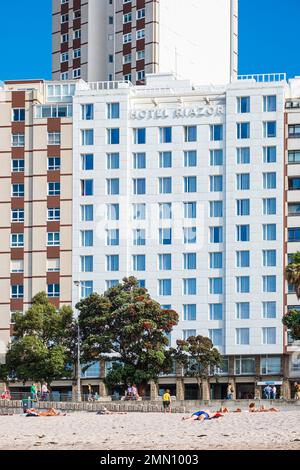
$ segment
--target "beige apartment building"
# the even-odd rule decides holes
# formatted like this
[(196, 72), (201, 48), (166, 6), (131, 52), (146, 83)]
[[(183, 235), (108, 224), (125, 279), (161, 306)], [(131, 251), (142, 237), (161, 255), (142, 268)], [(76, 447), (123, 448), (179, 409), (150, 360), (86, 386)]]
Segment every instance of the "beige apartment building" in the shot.
[(189, 79), (200, 85), (229, 83), (237, 75), (238, 53), (238, 0), (233, 0), (52, 0), (52, 72), (54, 80), (67, 80), (81, 78), (88, 82), (122, 80), (127, 80), (135, 84), (144, 84), (145, 74), (160, 73), (173, 73), (179, 78)]
[(72, 117), (71, 94), (75, 92), (75, 83), (63, 84), (36, 80), (30, 81), (9, 81), (0, 87), (0, 140), (1, 144), (0, 189), (0, 339), (0, 353), (4, 353), (11, 336), (14, 312), (27, 310), (34, 295), (41, 291), (46, 291), (52, 303), (57, 307), (64, 305), (71, 305), (71, 296), (72, 184)]

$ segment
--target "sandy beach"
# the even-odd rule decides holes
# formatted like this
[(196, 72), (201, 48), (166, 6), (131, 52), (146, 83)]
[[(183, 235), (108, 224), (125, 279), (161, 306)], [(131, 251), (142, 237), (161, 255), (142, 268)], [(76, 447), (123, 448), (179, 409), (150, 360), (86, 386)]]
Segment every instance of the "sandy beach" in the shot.
[(105, 450), (134, 450), (138, 449), (153, 450), (189, 450), (212, 449), (218, 450), (243, 449), (300, 449), (300, 411), (282, 411), (278, 413), (270, 413), (252, 414), (246, 413), (226, 415), (222, 418), (203, 423), (195, 422), (181, 422), (181, 414), (167, 415), (156, 413), (131, 413), (126, 415), (100, 416), (93, 413), (74, 413), (64, 417), (49, 417), (27, 418), (19, 415), (9, 416), (0, 416), (0, 449), (5, 450), (70, 449)]

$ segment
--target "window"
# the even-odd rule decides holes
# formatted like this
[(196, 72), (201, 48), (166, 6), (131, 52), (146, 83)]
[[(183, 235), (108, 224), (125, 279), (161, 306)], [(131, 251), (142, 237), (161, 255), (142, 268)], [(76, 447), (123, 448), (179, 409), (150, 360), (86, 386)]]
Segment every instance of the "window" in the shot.
[(214, 278), (209, 278), (209, 292), (212, 296), (213, 295), (219, 294), (219, 295), (223, 294), (223, 278), (216, 277)]
[(276, 112), (277, 110), (277, 99), (276, 95), (270, 95), (268, 96), (264, 96), (263, 99), (263, 111), (266, 112)]
[(263, 250), (263, 266), (266, 267), (276, 267), (276, 250)]
[(250, 214), (250, 200), (248, 199), (240, 199), (236, 201), (236, 210), (237, 216), (249, 216)]
[(223, 164), (223, 150), (211, 150), (210, 153), (210, 166), (222, 166)]
[(48, 132), (48, 145), (52, 145), (59, 146), (61, 143), (61, 133), (59, 132)]
[(94, 131), (91, 129), (84, 129), (86, 130), (81, 130), (81, 145), (84, 146), (94, 145)]
[(11, 212), (11, 220), (13, 223), (24, 222), (24, 209), (12, 209)]
[(223, 227), (219, 226), (215, 226), (217, 227), (210, 227), (210, 243), (223, 243)]
[(22, 259), (20, 260), (11, 260), (10, 267), (10, 272), (13, 273), (23, 273), (24, 271), (24, 260)]
[(132, 13), (126, 13), (128, 14), (124, 14), (123, 17), (123, 24), (126, 24), (131, 22), (132, 20)]
[(106, 191), (107, 195), (119, 195), (120, 191), (119, 183), (119, 179), (117, 178), (113, 178), (111, 179), (107, 179), (106, 182)]
[(188, 227), (183, 229), (184, 243), (185, 244), (195, 244), (197, 241), (197, 228), (195, 227)]
[(145, 229), (137, 229), (133, 230), (133, 245), (136, 246), (145, 246), (146, 244), (146, 233)]
[(61, 15), (61, 22), (62, 24), (68, 22), (69, 20), (69, 16), (68, 14), (65, 14)]
[(119, 246), (119, 239), (120, 241), (119, 233), (119, 229), (110, 229), (106, 231), (106, 240), (107, 246)]
[[(266, 241), (276, 241), (277, 235), (277, 229), (276, 224), (264, 224), (263, 227), (263, 240)], [(300, 233), (299, 231), (299, 235), (300, 237)]]
[(11, 247), (14, 248), (23, 248), (24, 246), (24, 235), (23, 233), (20, 233), (16, 234), (11, 234)]
[(209, 253), (210, 267), (210, 269), (222, 269), (223, 267), (223, 256), (222, 252), (212, 252), (214, 253)]
[[(266, 189), (276, 189), (276, 182), (277, 178), (276, 176), (276, 172), (269, 172), (267, 173), (263, 173), (263, 188)], [(299, 187), (300, 189), (300, 186)]]
[(93, 292), (93, 281), (81, 281), (80, 284), (80, 294), (82, 299), (89, 297)]
[(276, 215), (276, 206), (277, 206), (276, 202), (276, 198), (265, 198), (267, 199), (263, 199), (263, 215)]
[(250, 252), (248, 251), (237, 251), (236, 254), (236, 267), (241, 268), (246, 268), (250, 267)]
[(47, 287), (47, 293), (49, 298), (56, 298), (60, 297), (60, 285), (58, 284), (48, 284)]
[(288, 184), (288, 189), (291, 190), (299, 190), (300, 188), (300, 177), (290, 177), (288, 180), (289, 186)]
[(119, 204), (108, 204), (107, 207), (107, 220), (119, 220)]
[(209, 337), (211, 340), (214, 346), (222, 346), (223, 344), (223, 333), (222, 329), (209, 329)]
[(108, 255), (110, 256), (106, 256), (106, 267), (107, 271), (112, 271), (114, 272), (119, 271), (119, 255)]
[(275, 146), (267, 146), (263, 148), (263, 162), (266, 163), (276, 163), (277, 159), (277, 147)]
[(86, 171), (90, 171), (94, 169), (94, 155), (92, 154), (81, 154), (81, 170)]
[(112, 145), (116, 145), (120, 144), (120, 132), (119, 128), (109, 128), (111, 129), (107, 129), (107, 144)]
[(93, 245), (93, 230), (81, 230), (80, 233), (80, 237), (81, 247), (92, 247)]
[(146, 204), (142, 203), (140, 204), (133, 204), (133, 219), (136, 220), (145, 220), (146, 218)]
[(195, 278), (190, 278), (186, 279), (183, 279), (183, 295), (197, 295), (197, 282)]
[(135, 144), (141, 145), (146, 144), (146, 129), (144, 128), (135, 128), (137, 129), (133, 129), (133, 133), (134, 143)]
[(12, 197), (24, 197), (24, 184), (13, 184), (12, 187)]
[(210, 192), (222, 192), (223, 190), (223, 177), (219, 175), (213, 175), (215, 176), (210, 176)]
[(250, 190), (250, 174), (248, 173), (244, 173), (240, 174), (237, 174), (236, 176), (236, 180), (237, 190)]
[(146, 194), (146, 179), (144, 178), (135, 178), (137, 179), (133, 179), (133, 194), (136, 195), (142, 195)]
[(235, 371), (236, 375), (251, 375), (255, 374), (255, 358), (240, 357), (240, 358), (235, 359)]
[(243, 122), (241, 123), (237, 123), (237, 139), (240, 140), (245, 139), (249, 139), (250, 137), (250, 123), (248, 122)]
[(276, 319), (277, 315), (276, 309), (277, 311), (276, 302), (274, 301), (267, 301), (262, 303), (262, 317), (265, 319)]
[(117, 280), (107, 280), (105, 284), (106, 284), (106, 289), (108, 290), (118, 285), (119, 283), (119, 281)]
[(120, 168), (120, 157), (119, 153), (109, 153), (107, 154), (106, 163), (107, 169), (111, 170)]
[(145, 71), (143, 70), (141, 71), (137, 71), (137, 81), (143, 81), (145, 78)]
[(183, 330), (183, 340), (185, 341), (192, 337), (196, 337), (197, 333), (196, 334), (196, 330), (192, 329), (187, 329), (189, 330)]
[(210, 217), (214, 218), (215, 217), (223, 217), (223, 202), (221, 201), (210, 201)]
[(237, 225), (236, 230), (237, 241), (240, 242), (249, 242), (250, 240), (250, 226), (248, 225)]
[(58, 258), (56, 259), (47, 259), (47, 272), (59, 272), (60, 270), (60, 259)]
[(236, 303), (236, 318), (240, 320), (245, 320), (250, 319), (250, 303), (248, 302), (239, 302), (241, 303)]
[(263, 292), (266, 293), (275, 293), (276, 291), (276, 276), (272, 275), (267, 275), (269, 276), (263, 276)]
[(223, 318), (223, 306), (221, 303), (218, 303), (214, 304), (209, 304), (209, 317), (210, 321), (221, 321)]
[(12, 172), (24, 172), (24, 160), (22, 159), (12, 159)]
[(86, 222), (94, 221), (93, 220), (93, 205), (81, 205), (80, 207), (81, 217), (81, 221)]
[(58, 232), (48, 232), (47, 235), (47, 246), (60, 246), (60, 233)]
[(300, 163), (300, 150), (292, 150), (288, 152), (288, 162), (293, 164), (297, 164)]
[(240, 147), (236, 149), (236, 156), (237, 164), (250, 164), (250, 148), (248, 147)]
[(159, 140), (161, 144), (166, 143), (172, 143), (172, 127), (162, 127), (160, 128), (159, 129)]
[(15, 133), (13, 134), (12, 135), (12, 147), (24, 147), (25, 145), (25, 134), (23, 133)]
[(162, 220), (168, 220), (172, 219), (172, 203), (160, 203), (159, 206), (159, 218)]
[(172, 255), (170, 254), (159, 254), (158, 257), (158, 262), (159, 270), (162, 271), (168, 271), (172, 270)]
[(236, 278), (236, 292), (239, 293), (250, 293), (250, 277), (248, 276), (239, 276), (237, 277)]
[(133, 270), (136, 271), (145, 271), (146, 269), (146, 256), (144, 255), (134, 255), (132, 256)]
[(248, 328), (237, 328), (236, 331), (236, 344), (239, 345), (249, 345), (250, 343), (250, 329)]
[(197, 177), (195, 176), (186, 176), (188, 177), (184, 177), (184, 192), (187, 193), (193, 193), (197, 192)]
[(222, 141), (223, 139), (223, 125), (211, 125), (210, 128), (210, 140), (213, 141)]
[(183, 320), (186, 321), (196, 321), (197, 319), (197, 308), (196, 304), (187, 304), (183, 305)]
[(132, 59), (132, 55), (131, 53), (129, 54), (125, 54), (127, 55), (123, 56), (123, 63), (124, 65), (130, 63), (131, 63)]
[(299, 138), (300, 136), (300, 124), (297, 124), (293, 125), (289, 125), (288, 130), (288, 134), (289, 138)]
[(275, 345), (276, 343), (276, 328), (272, 327), (268, 327), (266, 328), (262, 328), (262, 343), (265, 345)]
[(146, 153), (134, 153), (133, 156), (133, 165), (134, 169), (146, 169)]
[(288, 206), (288, 215), (291, 216), (296, 216), (300, 214), (300, 203), (289, 203)]
[(25, 108), (15, 108), (13, 109), (12, 110), (12, 121), (17, 122), (24, 122), (25, 120)]
[(61, 159), (58, 157), (49, 157), (48, 160), (48, 171), (59, 171), (61, 166)]
[(170, 228), (163, 228), (159, 229), (159, 243), (162, 245), (171, 245), (172, 243), (172, 229)]
[(184, 203), (184, 218), (187, 219), (195, 219), (197, 216), (197, 203), (195, 202), (188, 202)]
[(144, 39), (145, 37), (145, 30), (143, 29), (139, 30), (137, 30), (136, 34), (136, 38), (137, 40)]
[(136, 11), (136, 18), (137, 20), (145, 18), (145, 8), (143, 8)]
[(237, 100), (237, 113), (242, 114), (250, 113), (250, 97), (238, 97)]
[(113, 102), (115, 103), (107, 103), (107, 118), (110, 119), (119, 119), (120, 117), (120, 104), (117, 102)]
[(263, 358), (262, 356), (261, 361), (261, 373), (264, 375), (270, 375), (281, 374), (281, 358), (279, 357), (267, 357)]
[(276, 121), (268, 121), (263, 123), (263, 137), (266, 138), (272, 138), (276, 137), (277, 133), (277, 125)]
[(197, 269), (197, 257), (196, 253), (184, 253), (183, 258), (183, 268), (186, 270), (193, 270)]
[(85, 104), (81, 105), (81, 119), (84, 120), (93, 120), (94, 118), (94, 105), (92, 104)]
[(162, 177), (164, 178), (159, 178), (159, 193), (162, 194), (168, 194), (172, 193), (172, 178), (170, 177)]
[(172, 152), (160, 152), (159, 155), (159, 167), (162, 168), (172, 168)]
[(185, 126), (184, 129), (185, 142), (196, 142), (197, 140), (197, 126)]
[(80, 39), (81, 37), (81, 31), (79, 28), (78, 30), (74, 30), (73, 33), (73, 38), (76, 39)]
[(24, 295), (24, 289), (23, 285), (12, 285), (11, 288), (11, 298), (14, 299), (23, 299)]
[(142, 60), (146, 59), (145, 58), (145, 50), (139, 50), (141, 51), (137, 51), (136, 54), (136, 59), (137, 61)]
[(168, 296), (172, 295), (172, 280), (170, 279), (163, 279), (158, 281), (159, 291), (159, 295), (162, 296)]
[(81, 189), (81, 196), (92, 196), (94, 193), (94, 181), (91, 179), (85, 179), (87, 180), (82, 180), (80, 181)]

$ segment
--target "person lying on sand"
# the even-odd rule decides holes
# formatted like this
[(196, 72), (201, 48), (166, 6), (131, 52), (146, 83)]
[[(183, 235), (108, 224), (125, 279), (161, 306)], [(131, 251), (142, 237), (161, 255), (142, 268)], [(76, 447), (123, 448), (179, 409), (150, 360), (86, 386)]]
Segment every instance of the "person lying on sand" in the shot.
[(125, 412), (114, 412), (110, 411), (105, 407), (104, 407), (95, 414), (100, 415), (123, 415), (128, 413)]
[[(228, 408), (222, 406), (218, 412), (219, 413), (225, 414), (230, 412)], [(234, 412), (233, 410), (233, 413), (240, 413), (242, 412), (241, 408), (237, 408)]]
[(34, 416), (43, 417), (47, 417), (62, 416), (66, 416), (66, 414), (62, 414), (54, 409), (52, 408), (48, 410), (43, 412), (40, 412), (35, 409), (27, 409), (26, 412), (26, 417), (36, 417)]
[(191, 416), (182, 418), (183, 421), (198, 421), (202, 422), (206, 420), (210, 420), (216, 418), (218, 418), (224, 416), (219, 412), (212, 412), (209, 410), (202, 410), (192, 414)]
[(250, 403), (249, 408), (249, 412), (279, 412), (279, 410), (278, 409), (273, 407), (273, 408), (268, 409), (263, 405), (259, 408), (261, 409), (256, 409), (256, 404), (254, 403)]

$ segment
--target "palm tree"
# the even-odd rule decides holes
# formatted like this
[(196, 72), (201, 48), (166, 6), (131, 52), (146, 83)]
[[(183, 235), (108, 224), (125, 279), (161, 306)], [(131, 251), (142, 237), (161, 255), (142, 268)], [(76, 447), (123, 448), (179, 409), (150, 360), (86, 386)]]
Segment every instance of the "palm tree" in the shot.
[(295, 287), (295, 292), (297, 296), (298, 300), (300, 300), (300, 252), (298, 252), (293, 255), (292, 261), (291, 261), (286, 268), (286, 276), (287, 282)]

